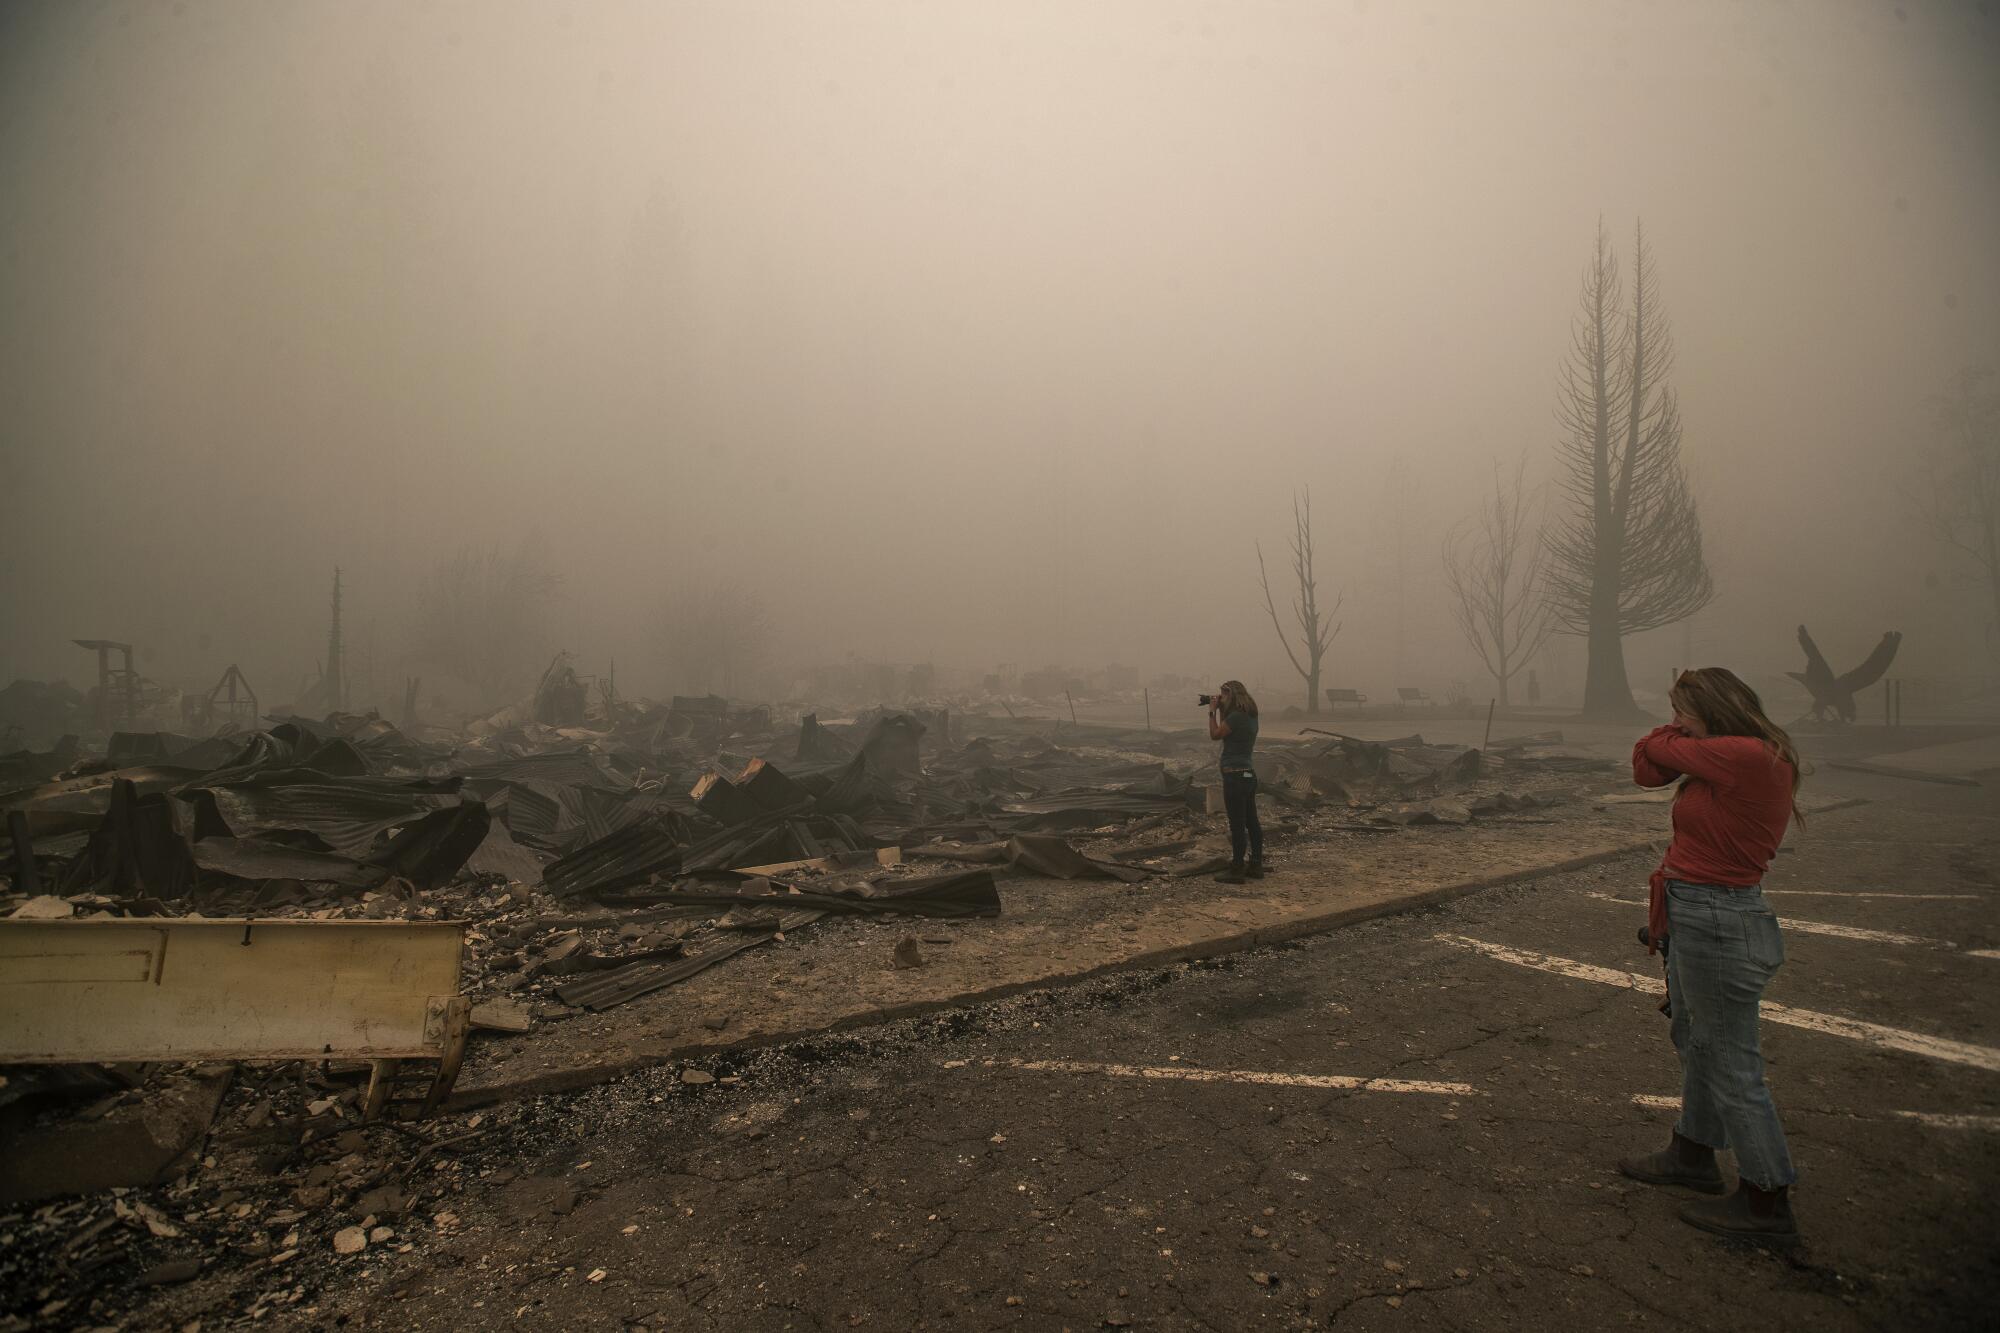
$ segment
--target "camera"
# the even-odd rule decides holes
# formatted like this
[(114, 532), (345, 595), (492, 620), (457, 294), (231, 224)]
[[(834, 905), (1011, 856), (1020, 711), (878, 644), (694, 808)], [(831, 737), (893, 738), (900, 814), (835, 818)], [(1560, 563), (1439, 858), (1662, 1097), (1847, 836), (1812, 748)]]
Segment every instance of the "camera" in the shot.
[(1212, 706), (1217, 702), (1218, 696), (1207, 694), (1202, 694), (1198, 695), (1198, 706), (1207, 707)]
[[(1637, 936), (1638, 942), (1643, 946), (1652, 948), (1652, 941), (1649, 927), (1643, 926), (1638, 929)], [(1658, 1007), (1660, 1014), (1672, 1018), (1672, 998), (1670, 990)], [(1671, 940), (1663, 939), (1659, 943), (1659, 951), (1665, 964)]]

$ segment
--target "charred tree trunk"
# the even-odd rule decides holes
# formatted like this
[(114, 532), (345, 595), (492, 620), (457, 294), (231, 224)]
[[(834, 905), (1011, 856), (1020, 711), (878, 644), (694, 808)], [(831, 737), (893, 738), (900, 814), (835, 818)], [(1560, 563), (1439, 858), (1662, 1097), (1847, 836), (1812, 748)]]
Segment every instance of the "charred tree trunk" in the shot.
[(1623, 636), (1618, 620), (1615, 574), (1603, 579), (1611, 597), (1601, 600), (1594, 598), (1586, 638), (1588, 652), (1583, 707), (1584, 718), (1615, 721), (1638, 717), (1640, 711), (1633, 699), (1623, 651)]

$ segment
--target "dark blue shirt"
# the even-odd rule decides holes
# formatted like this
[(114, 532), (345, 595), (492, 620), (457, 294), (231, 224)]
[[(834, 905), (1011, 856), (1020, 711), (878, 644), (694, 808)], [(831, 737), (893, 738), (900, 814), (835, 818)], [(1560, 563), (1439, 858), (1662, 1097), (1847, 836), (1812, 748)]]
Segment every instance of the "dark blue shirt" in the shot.
[(1229, 733), (1223, 740), (1220, 761), (1222, 772), (1254, 773), (1253, 753), (1259, 726), (1257, 717), (1240, 709), (1229, 713), (1222, 719)]

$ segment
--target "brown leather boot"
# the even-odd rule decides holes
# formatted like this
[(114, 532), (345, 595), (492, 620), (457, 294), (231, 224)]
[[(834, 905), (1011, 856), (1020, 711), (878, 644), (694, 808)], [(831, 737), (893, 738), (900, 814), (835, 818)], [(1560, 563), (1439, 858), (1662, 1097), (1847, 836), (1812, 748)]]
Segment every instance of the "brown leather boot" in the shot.
[(1676, 1131), (1667, 1149), (1645, 1157), (1622, 1159), (1618, 1164), (1619, 1171), (1628, 1177), (1653, 1185), (1685, 1187), (1703, 1193), (1721, 1195), (1726, 1187), (1716, 1162), (1715, 1149), (1682, 1138)]
[(1788, 1188), (1765, 1191), (1744, 1179), (1736, 1193), (1725, 1199), (1688, 1205), (1681, 1210), (1682, 1219), (1703, 1230), (1726, 1237), (1783, 1245), (1795, 1244), (1799, 1238), (1798, 1228), (1789, 1205)]

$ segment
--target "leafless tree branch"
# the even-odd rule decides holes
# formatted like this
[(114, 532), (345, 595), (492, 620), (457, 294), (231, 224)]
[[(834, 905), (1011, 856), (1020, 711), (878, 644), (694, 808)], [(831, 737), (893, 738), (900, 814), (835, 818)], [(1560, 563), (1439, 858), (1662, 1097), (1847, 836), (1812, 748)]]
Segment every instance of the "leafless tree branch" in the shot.
[(499, 702), (510, 693), (532, 683), (534, 667), (543, 650), (540, 634), (546, 603), (560, 585), (561, 577), (551, 569), (545, 545), (532, 533), (510, 550), (497, 546), (482, 550), (466, 547), (443, 559), (421, 585), (415, 637), (419, 656), (473, 687), (483, 705)]
[(1991, 367), (1966, 367), (1952, 377), (1936, 401), (1935, 441), (1924, 459), (1926, 490), (1918, 499), (1918, 516), (1938, 542), (1967, 560), (1986, 589), (1996, 626), (2000, 626), (2000, 385)]
[(1545, 594), (1546, 561), (1538, 521), (1542, 496), (1526, 485), (1526, 459), (1522, 459), (1507, 478), (1496, 463), (1491, 497), (1483, 499), (1477, 512), (1447, 535), (1442, 554), (1454, 622), (1495, 680), (1500, 703), (1510, 703), (1510, 681), (1541, 648), (1555, 627), (1554, 611)]
[(660, 620), (662, 659), (674, 687), (700, 693), (715, 692), (727, 694), (742, 687), (746, 677), (766, 655), (774, 625), (763, 601), (754, 592), (730, 579), (712, 582), (689, 579), (670, 593), (663, 606)]
[(1337, 593), (1330, 608), (1321, 609), (1318, 591), (1309, 489), (1294, 496), (1294, 531), (1290, 540), (1292, 570), (1296, 589), (1288, 607), (1297, 623), (1298, 651), (1277, 611), (1260, 542), (1256, 545), (1260, 582), (1271, 621), (1293, 667), (1304, 680), (1308, 695), (1306, 712), (1315, 714), (1319, 708), (1319, 682), (1325, 652), (1342, 627), (1336, 620), (1343, 598)]

